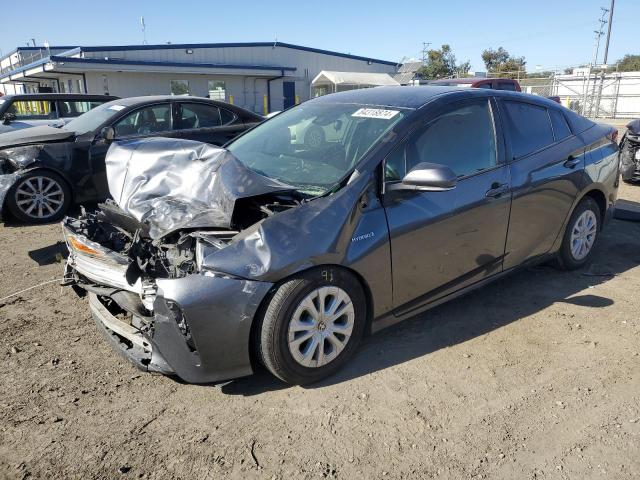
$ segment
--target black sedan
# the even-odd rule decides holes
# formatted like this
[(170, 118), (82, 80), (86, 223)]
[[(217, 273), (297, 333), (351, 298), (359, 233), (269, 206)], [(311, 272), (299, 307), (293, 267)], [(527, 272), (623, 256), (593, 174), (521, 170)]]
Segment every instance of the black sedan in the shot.
[(0, 203), (4, 214), (7, 210), (17, 219), (31, 223), (44, 223), (61, 219), (72, 203), (101, 200), (109, 195), (105, 168), (105, 155), (112, 142), (156, 136), (196, 140), (220, 146), (261, 121), (262, 117), (244, 109), (225, 103), (197, 97), (147, 96), (122, 99), (106, 103), (73, 120), (61, 128), (42, 126), (0, 135)]

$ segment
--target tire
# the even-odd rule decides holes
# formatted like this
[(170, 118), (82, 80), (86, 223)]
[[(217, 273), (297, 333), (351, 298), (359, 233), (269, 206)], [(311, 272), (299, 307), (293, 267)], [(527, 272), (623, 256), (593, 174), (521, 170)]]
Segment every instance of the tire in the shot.
[(577, 206), (571, 216), (567, 225), (558, 257), (559, 266), (567, 270), (574, 270), (580, 268), (590, 262), (601, 230), (601, 214), (600, 209), (596, 202), (590, 197), (585, 197)]
[[(259, 340), (259, 354), (262, 361), (270, 372), (285, 382), (292, 384), (311, 384), (329, 376), (341, 368), (353, 355), (363, 335), (367, 316), (365, 295), (358, 279), (347, 271), (338, 267), (325, 267), (304, 272), (280, 284), (270, 299), (262, 318)], [(341, 315), (333, 318), (312, 313), (324, 310), (325, 314), (334, 307)]]
[(311, 126), (305, 134), (304, 138), (304, 142), (305, 146), (315, 149), (322, 147), (326, 142), (325, 133), (321, 127), (317, 126)]
[(12, 188), (7, 196), (7, 206), (12, 215), (19, 220), (26, 223), (39, 224), (54, 222), (61, 220), (66, 213), (71, 203), (71, 192), (65, 180), (54, 172), (42, 170), (35, 170), (19, 178)]

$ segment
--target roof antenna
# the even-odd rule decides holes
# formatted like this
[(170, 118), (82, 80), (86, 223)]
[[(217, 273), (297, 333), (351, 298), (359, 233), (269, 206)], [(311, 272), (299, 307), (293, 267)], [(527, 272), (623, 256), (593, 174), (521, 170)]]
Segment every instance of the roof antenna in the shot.
[(141, 16), (140, 19), (141, 27), (143, 35), (143, 45), (145, 45), (147, 44), (146, 35), (146, 28), (145, 21), (143, 16)]
[(275, 36), (274, 43), (272, 47), (273, 48), (275, 49), (277, 45), (278, 41), (277, 40), (277, 33)]

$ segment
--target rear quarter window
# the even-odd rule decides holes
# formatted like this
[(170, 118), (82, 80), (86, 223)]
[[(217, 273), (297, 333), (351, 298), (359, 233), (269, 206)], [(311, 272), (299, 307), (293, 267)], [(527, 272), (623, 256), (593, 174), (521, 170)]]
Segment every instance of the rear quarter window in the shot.
[(503, 101), (505, 115), (508, 126), (509, 137), (513, 160), (542, 149), (554, 143), (554, 138), (551, 124), (549, 116), (545, 107), (522, 102), (512, 101)]
[(551, 119), (554, 134), (556, 141), (563, 140), (571, 135), (571, 131), (568, 124), (566, 119), (561, 111), (554, 109), (549, 109), (549, 115)]
[(594, 126), (595, 123), (580, 115), (568, 109), (564, 111), (564, 112), (571, 128), (574, 134), (578, 134)]

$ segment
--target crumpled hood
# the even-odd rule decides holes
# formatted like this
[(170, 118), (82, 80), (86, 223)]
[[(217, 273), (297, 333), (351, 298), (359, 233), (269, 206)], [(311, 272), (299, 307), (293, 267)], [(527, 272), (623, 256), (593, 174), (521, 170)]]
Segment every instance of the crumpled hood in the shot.
[(106, 159), (106, 168), (109, 190), (115, 201), (124, 212), (149, 226), (149, 235), (156, 239), (183, 228), (200, 228), (205, 227), (232, 228), (231, 220), (237, 199), (279, 192), (292, 191), (291, 186), (260, 175), (247, 168), (227, 150), (195, 141), (165, 138), (148, 138), (114, 143), (109, 149)]
[(636, 119), (631, 121), (626, 125), (626, 126), (631, 133), (635, 135), (640, 135), (640, 119)]
[(75, 133), (67, 130), (46, 126), (35, 126), (37, 127), (26, 128), (0, 134), (0, 148), (5, 148), (24, 145), (36, 144), (65, 141), (75, 137)]

